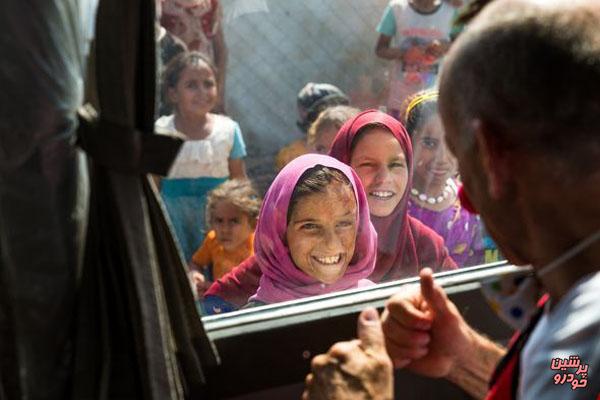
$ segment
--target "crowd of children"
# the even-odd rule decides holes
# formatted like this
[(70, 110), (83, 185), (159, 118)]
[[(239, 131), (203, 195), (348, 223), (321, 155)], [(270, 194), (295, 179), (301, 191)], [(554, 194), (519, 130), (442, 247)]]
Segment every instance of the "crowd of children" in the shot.
[(440, 271), (484, 262), (484, 234), (480, 220), (461, 207), (457, 198), (460, 181), (455, 160), (444, 143), (444, 133), (437, 111), (437, 92), (420, 89), (434, 87), (440, 60), (449, 42), (450, 23), (457, 2), (429, 0), (391, 0), (377, 29), (380, 34), (376, 54), (394, 61), (389, 103), (378, 110), (362, 111), (352, 106), (342, 90), (328, 83), (309, 83), (298, 92), (298, 127), (307, 136), (281, 149), (274, 163), (279, 172), (262, 201), (247, 177), (243, 160), (247, 152), (239, 125), (223, 113), (224, 47), (219, 0), (162, 1), (162, 22), (168, 32), (181, 38), (181, 50), (166, 58), (162, 74), (162, 109), (170, 112), (158, 118), (155, 125), (157, 133), (184, 136), (184, 143), (167, 176), (157, 180), (170, 221), (188, 266), (191, 285), (207, 314), (299, 298), (417, 275), (424, 266)]

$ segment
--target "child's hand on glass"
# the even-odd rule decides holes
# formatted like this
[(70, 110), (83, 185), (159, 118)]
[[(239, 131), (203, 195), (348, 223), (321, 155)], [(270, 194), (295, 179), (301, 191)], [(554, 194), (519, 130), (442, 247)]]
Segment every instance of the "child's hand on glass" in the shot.
[(196, 270), (191, 270), (188, 274), (189, 279), (192, 292), (195, 300), (201, 299), (203, 295), (210, 285), (210, 284), (205, 277), (200, 271)]

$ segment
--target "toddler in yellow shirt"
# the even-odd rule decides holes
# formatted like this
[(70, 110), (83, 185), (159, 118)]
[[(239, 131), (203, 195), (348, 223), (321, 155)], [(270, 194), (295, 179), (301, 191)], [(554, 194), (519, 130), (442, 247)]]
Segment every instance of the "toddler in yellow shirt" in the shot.
[(193, 254), (190, 264), (190, 276), (197, 295), (201, 296), (208, 284), (203, 273), (208, 267), (211, 280), (217, 280), (254, 253), (253, 248), (254, 231), (261, 204), (261, 200), (249, 180), (241, 180), (235, 179), (227, 181), (216, 188), (208, 195), (206, 211), (206, 219), (211, 229), (201, 246)]

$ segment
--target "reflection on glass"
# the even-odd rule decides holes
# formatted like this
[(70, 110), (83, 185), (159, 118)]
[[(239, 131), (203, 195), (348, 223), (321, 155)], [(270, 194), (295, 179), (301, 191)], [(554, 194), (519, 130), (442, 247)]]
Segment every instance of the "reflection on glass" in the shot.
[[(431, 98), (406, 109), (415, 92), (434, 86), (442, 59), (448, 47), (451, 21), (459, 1), (407, 0), (344, 0), (291, 2), (282, 0), (156, 0), (163, 7), (159, 40), (166, 63), (162, 75), (162, 112), (155, 125), (159, 132), (183, 134), (187, 139), (167, 177), (161, 180), (161, 193), (190, 272), (193, 287), (207, 313), (224, 312), (251, 305), (280, 301), (357, 286), (364, 278), (375, 283), (413, 276), (425, 265), (439, 271), (498, 260), (498, 253), (478, 218), (467, 213), (457, 200), (456, 188), (460, 181), (454, 159), (445, 148), (443, 129)], [(334, 258), (350, 250), (318, 255), (325, 265), (331, 264), (325, 276), (302, 263), (310, 258), (295, 256), (295, 249), (309, 246), (309, 237), (284, 234), (285, 248), (275, 258), (280, 262), (270, 265), (286, 277), (298, 274), (314, 283), (298, 280), (289, 288), (265, 271), (252, 253), (252, 230), (256, 213), (243, 207), (244, 199), (252, 198), (254, 209), (260, 204), (259, 195), (232, 191), (224, 196), (216, 195), (232, 184), (227, 179), (245, 177), (245, 164), (259, 193), (265, 193), (274, 180), (274, 174), (298, 156), (308, 153), (328, 154), (354, 169), (365, 192), (370, 218), (378, 237), (373, 270), (365, 277), (346, 276), (354, 267), (358, 253), (343, 262)], [(261, 276), (275, 288), (285, 288), (287, 296), (262, 297)], [(326, 216), (335, 218), (343, 207), (328, 207)], [(207, 210), (207, 195), (212, 192), (215, 200)], [(318, 282), (315, 291), (299, 288)], [(355, 246), (362, 246), (359, 228)], [(313, 219), (323, 209), (315, 208)], [(265, 242), (275, 247), (272, 237)], [(289, 212), (286, 204), (279, 212)]]

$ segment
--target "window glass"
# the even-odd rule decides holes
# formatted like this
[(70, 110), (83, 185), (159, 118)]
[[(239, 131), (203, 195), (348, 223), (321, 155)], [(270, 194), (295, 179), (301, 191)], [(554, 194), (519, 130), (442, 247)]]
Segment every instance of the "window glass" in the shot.
[(162, 198), (189, 269), (190, 281), (204, 315), (336, 292), (414, 276), (425, 266), (441, 272), (497, 261), (502, 258), (478, 216), (470, 213), (459, 200), (460, 177), (456, 160), (444, 141), (444, 129), (437, 112), (436, 82), (448, 47), (458, 1), (414, 0), (305, 0), (157, 0), (161, 75), (160, 113), (156, 122), (157, 132), (182, 134), (187, 138), (169, 173), (159, 181)]

